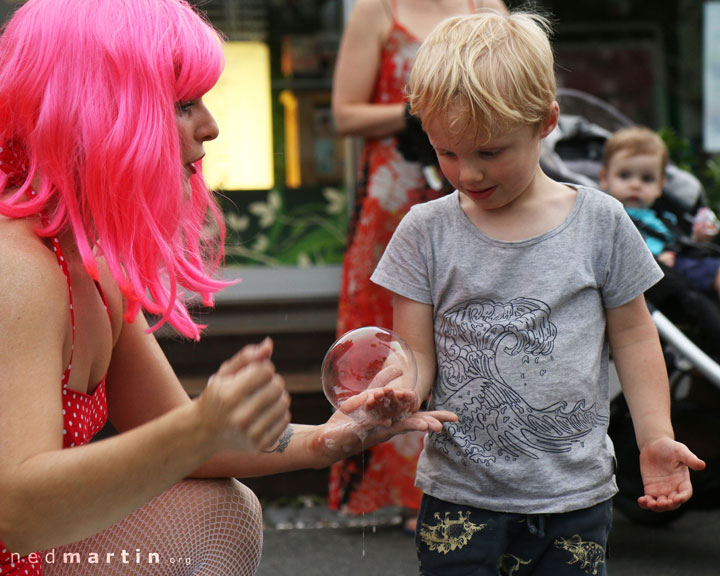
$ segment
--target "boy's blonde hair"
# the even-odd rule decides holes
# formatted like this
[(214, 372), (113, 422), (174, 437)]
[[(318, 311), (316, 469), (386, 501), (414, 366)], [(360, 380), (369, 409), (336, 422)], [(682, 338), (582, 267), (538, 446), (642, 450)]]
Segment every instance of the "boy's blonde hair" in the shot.
[(436, 27), (418, 50), (411, 69), (407, 91), (412, 113), (420, 116), (425, 124), (452, 107), (461, 106), (470, 118), (463, 118), (463, 129), (472, 127), (480, 134), (490, 138), (510, 128), (522, 125), (540, 126), (547, 116), (556, 94), (553, 54), (549, 39), (551, 27), (547, 19), (537, 14), (519, 12), (508, 14), (489, 10), (470, 15), (449, 18)]
[(668, 149), (665, 143), (657, 133), (646, 127), (640, 126), (632, 126), (627, 128), (623, 128), (617, 131), (606, 141), (603, 152), (603, 167), (607, 169), (614, 155), (622, 151), (628, 152), (631, 156), (642, 155), (660, 155), (661, 170), (664, 171), (668, 162)]

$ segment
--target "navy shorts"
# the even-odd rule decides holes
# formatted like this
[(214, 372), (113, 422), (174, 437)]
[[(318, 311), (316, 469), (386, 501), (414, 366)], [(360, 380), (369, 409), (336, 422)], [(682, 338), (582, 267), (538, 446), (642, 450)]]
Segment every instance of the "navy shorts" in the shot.
[(685, 278), (692, 287), (706, 294), (712, 294), (714, 289), (715, 279), (720, 268), (720, 258), (714, 257), (698, 257), (688, 256), (677, 254), (674, 269), (678, 274)]
[(532, 515), (495, 512), (447, 502), (424, 494), (418, 518), (418, 525), (415, 539), (421, 576), (555, 576), (606, 575), (605, 561), (607, 541), (612, 521), (612, 503), (607, 501), (589, 508), (565, 513)]

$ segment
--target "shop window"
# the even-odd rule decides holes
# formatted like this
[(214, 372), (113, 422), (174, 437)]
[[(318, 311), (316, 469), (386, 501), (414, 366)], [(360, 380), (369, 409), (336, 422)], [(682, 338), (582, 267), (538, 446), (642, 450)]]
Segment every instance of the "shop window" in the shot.
[(220, 193), (228, 227), (227, 260), (229, 265), (311, 267), (340, 265), (344, 251), (347, 225), (347, 192), (344, 181), (346, 167), (343, 140), (335, 134), (330, 107), (332, 76), (343, 24), (342, 3), (335, 0), (213, 0), (195, 2), (228, 40), (225, 50), (228, 67), (217, 86), (207, 95), (206, 100), (220, 127), (221, 136), (216, 142), (208, 143), (204, 168), (209, 184)]

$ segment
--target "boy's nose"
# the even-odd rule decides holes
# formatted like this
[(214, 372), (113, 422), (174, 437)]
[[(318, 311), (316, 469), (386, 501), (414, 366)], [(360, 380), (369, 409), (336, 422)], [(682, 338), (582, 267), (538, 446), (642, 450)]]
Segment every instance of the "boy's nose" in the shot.
[(484, 180), (484, 175), (482, 170), (477, 167), (465, 164), (461, 166), (459, 178), (464, 187), (472, 189), (477, 187), (476, 185)]

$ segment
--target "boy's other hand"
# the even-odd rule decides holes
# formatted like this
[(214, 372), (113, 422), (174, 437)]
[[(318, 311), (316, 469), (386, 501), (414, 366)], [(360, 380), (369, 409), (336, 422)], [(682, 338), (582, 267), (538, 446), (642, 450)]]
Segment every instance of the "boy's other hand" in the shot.
[(689, 474), (690, 469), (699, 471), (705, 469), (705, 462), (701, 460), (684, 445), (669, 438), (661, 438), (648, 443), (640, 453), (640, 465), (645, 494), (637, 500), (641, 508), (660, 512), (675, 510), (692, 497), (692, 487)]

